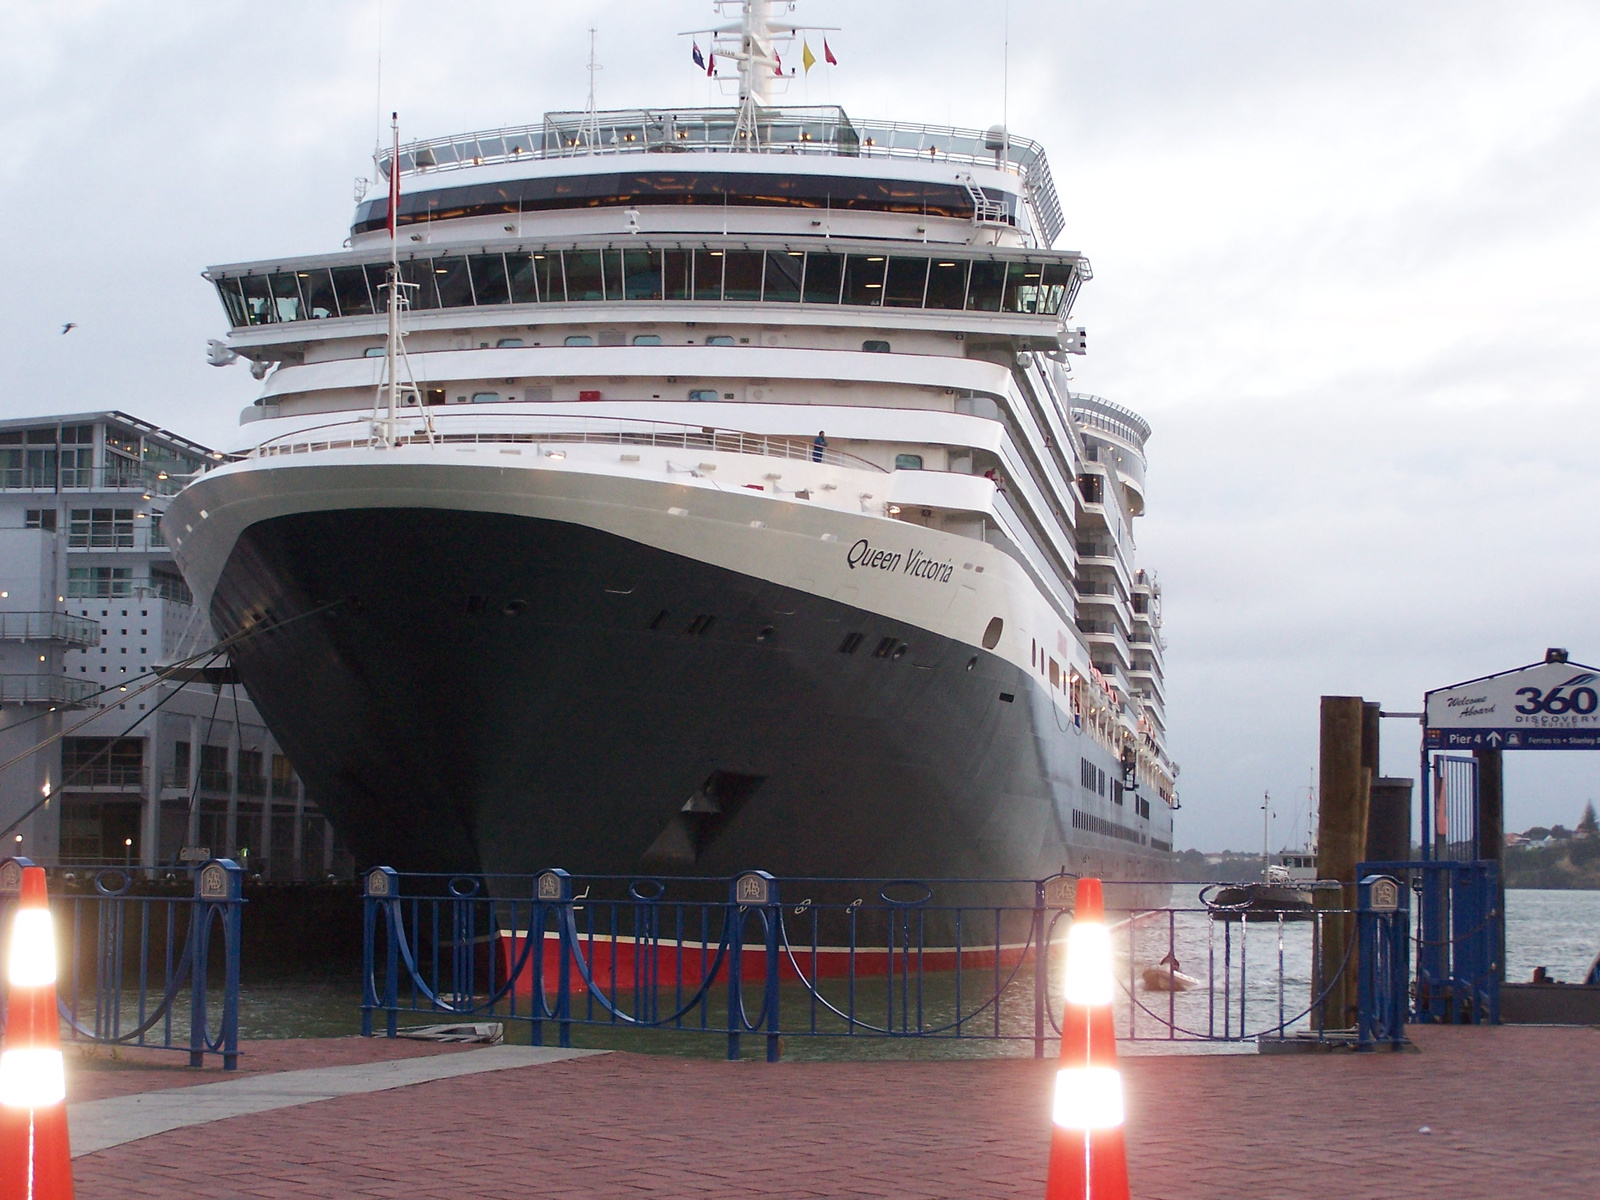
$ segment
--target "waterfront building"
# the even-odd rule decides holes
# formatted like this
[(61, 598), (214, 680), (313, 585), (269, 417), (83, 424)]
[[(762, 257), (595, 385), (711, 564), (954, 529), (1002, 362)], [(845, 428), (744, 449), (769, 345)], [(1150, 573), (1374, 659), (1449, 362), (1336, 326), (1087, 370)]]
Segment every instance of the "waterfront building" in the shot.
[(232, 682), (226, 656), (215, 660), (208, 676), (151, 685), (154, 669), (199, 652), (218, 640), (172, 560), (163, 520), (172, 495), (213, 457), (210, 449), (118, 410), (0, 421), (0, 762), (24, 753), (24, 759), (0, 773), (0, 829), (29, 814), (0, 847), (49, 865), (110, 864), (156, 866), (176, 863), (186, 848), (235, 857), (252, 872), (274, 880), (319, 878), (339, 866), (332, 832), (243, 688)]

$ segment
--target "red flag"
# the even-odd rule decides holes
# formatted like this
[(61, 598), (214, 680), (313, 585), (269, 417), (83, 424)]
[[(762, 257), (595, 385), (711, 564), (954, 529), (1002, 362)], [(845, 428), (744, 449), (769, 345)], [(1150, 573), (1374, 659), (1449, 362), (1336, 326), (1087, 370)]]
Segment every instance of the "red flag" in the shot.
[(706, 72), (708, 76), (714, 75), (715, 71), (715, 55), (713, 50), (709, 56)]
[(397, 216), (400, 194), (400, 170), (397, 114), (392, 114), (395, 120), (393, 150), (389, 173), (389, 191), (387, 221), (387, 228), (392, 241), (397, 237)]
[(837, 60), (828, 44), (826, 37), (824, 37), (824, 58), (827, 63), (831, 65), (837, 65)]
[(775, 51), (775, 75), (782, 76), (781, 55)]

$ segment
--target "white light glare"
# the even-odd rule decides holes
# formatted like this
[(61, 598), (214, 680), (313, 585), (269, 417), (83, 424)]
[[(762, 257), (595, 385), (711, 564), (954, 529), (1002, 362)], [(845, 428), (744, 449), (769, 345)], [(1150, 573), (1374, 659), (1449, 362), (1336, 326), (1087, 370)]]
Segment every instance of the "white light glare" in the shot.
[(1060, 1069), (1057, 1075), (1052, 1119), (1057, 1127), (1070, 1130), (1094, 1130), (1118, 1128), (1124, 1124), (1124, 1104), (1122, 1082), (1119, 1070), (1107, 1067), (1073, 1067)]
[(1113, 985), (1110, 936), (1105, 925), (1097, 921), (1076, 921), (1070, 928), (1067, 941), (1067, 956), (1065, 982), (1065, 1001), (1069, 1004), (1088, 1006), (1109, 1005), (1113, 999)]
[(8, 978), (12, 987), (37, 987), (54, 984), (57, 978), (56, 953), (51, 912), (46, 908), (22, 908), (17, 911), (10, 941), (8, 964)]
[(39, 1108), (61, 1103), (65, 1094), (63, 1054), (59, 1049), (33, 1048), (7, 1048), (0, 1056), (0, 1104), (12, 1108)]

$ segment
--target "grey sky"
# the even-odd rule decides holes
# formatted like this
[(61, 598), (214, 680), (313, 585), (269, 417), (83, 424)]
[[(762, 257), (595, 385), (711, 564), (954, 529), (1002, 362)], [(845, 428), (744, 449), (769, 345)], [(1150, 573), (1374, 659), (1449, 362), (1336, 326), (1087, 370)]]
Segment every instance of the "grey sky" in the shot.
[[(1600, 10), (1591, 4), (1012, 2), (1009, 95), (1001, 87), (1003, 22), (975, 20), (971, 5), (805, 0), (799, 16), (825, 26), (841, 66), (817, 69), (789, 98), (908, 120), (984, 127), (1001, 119), (1047, 145), (1068, 219), (1062, 244), (1086, 251), (1097, 269), (1077, 308), (1092, 350), (1075, 368), (1079, 386), (1135, 408), (1152, 420), (1150, 514), (1139, 531), (1141, 554), (1165, 584), (1173, 751), (1183, 764), (1179, 845), (1255, 845), (1263, 789), (1282, 805), (1278, 841), (1290, 839), (1315, 757), (1317, 695), (1357, 692), (1410, 711), (1425, 689), (1536, 659), (1548, 644), (1600, 661), (1594, 598), (1600, 586), (1594, 329), (1600, 328), (1600, 73)], [(203, 344), (226, 330), (219, 305), (197, 272), (209, 263), (335, 249), (348, 231), (354, 177), (368, 174), (376, 114), (398, 107), (408, 137), (523, 123), (586, 101), (587, 25), (598, 25), (601, 106), (711, 102), (676, 32), (711, 22), (702, 2), (384, 4), (384, 91), (377, 102), (377, 3), (0, 3), (0, 179), (13, 238), (0, 284), (0, 412), (9, 415), (120, 406), (204, 441), (224, 442), (256, 389), (245, 370), (206, 367)], [(1510, 764), (1509, 824), (1576, 822), (1585, 796), (1600, 795), (1600, 756), (1531, 754)], [(1386, 721), (1385, 771), (1415, 774), (1416, 728)]]

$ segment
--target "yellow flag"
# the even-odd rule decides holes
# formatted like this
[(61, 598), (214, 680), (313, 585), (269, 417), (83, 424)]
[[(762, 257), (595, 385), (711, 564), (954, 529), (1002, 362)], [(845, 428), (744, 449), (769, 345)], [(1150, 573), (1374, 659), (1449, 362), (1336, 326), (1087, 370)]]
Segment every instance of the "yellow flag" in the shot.
[(808, 45), (803, 38), (803, 47), (802, 60), (805, 71), (807, 74), (817, 60), (810, 50)]

